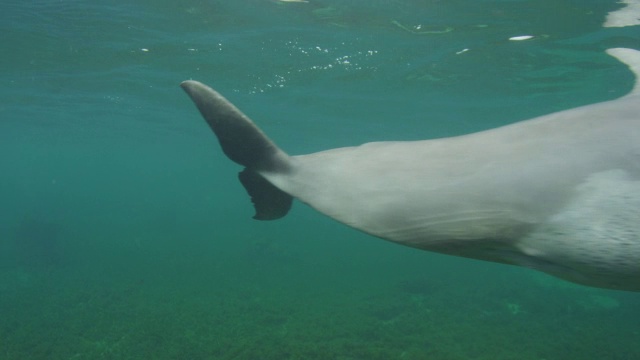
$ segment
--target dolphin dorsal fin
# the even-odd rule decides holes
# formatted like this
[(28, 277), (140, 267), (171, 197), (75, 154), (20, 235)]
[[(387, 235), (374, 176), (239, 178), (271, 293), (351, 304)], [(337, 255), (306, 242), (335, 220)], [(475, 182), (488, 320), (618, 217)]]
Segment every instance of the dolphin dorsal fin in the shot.
[(285, 216), (291, 207), (293, 197), (273, 185), (261, 175), (261, 172), (272, 173), (286, 173), (291, 170), (291, 158), (274, 143), (244, 114), (220, 94), (206, 85), (196, 81), (189, 80), (184, 82), (180, 85), (191, 98), (212, 130), (218, 138), (223, 151), (231, 160), (247, 168), (239, 174), (239, 179), (249, 194), (254, 205), (256, 212), (254, 219), (261, 220), (273, 220)]

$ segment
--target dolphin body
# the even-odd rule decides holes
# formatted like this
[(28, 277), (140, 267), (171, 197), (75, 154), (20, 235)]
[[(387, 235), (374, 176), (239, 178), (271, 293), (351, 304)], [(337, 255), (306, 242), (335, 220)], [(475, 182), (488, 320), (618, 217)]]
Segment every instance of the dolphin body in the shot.
[(245, 115), (217, 92), (201, 83), (189, 80), (181, 84), (217, 137), (225, 154), (233, 161), (246, 168), (238, 175), (256, 208), (255, 220), (271, 220), (287, 215), (294, 197), (337, 221), (375, 236), (415, 248), (464, 257), (533, 268), (572, 282), (597, 287), (640, 292), (640, 80), (640, 51), (617, 48), (606, 51), (628, 66), (637, 77), (633, 90), (621, 98), (558, 112), (497, 128), (455, 137), (418, 141), (373, 142), (354, 147), (338, 148), (300, 156), (289, 156), (279, 148)]

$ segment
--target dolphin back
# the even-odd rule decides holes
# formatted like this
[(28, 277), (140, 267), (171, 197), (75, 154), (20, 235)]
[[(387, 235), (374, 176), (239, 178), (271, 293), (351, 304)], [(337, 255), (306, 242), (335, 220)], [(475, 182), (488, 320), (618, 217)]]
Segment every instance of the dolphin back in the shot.
[(224, 153), (231, 160), (245, 167), (243, 171), (239, 173), (239, 179), (250, 196), (256, 212), (253, 219), (262, 220), (273, 220), (285, 216), (291, 208), (293, 198), (267, 181), (260, 173), (286, 173), (291, 171), (291, 158), (271, 141), (249, 118), (216, 91), (197, 81), (188, 80), (181, 83), (182, 89), (188, 94), (199, 110), (205, 120), (217, 137)]

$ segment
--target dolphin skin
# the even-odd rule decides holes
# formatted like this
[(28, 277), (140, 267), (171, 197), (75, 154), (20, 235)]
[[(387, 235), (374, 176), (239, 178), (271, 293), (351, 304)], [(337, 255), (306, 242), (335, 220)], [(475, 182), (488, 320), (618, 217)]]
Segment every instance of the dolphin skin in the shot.
[(277, 146), (245, 115), (216, 91), (199, 82), (190, 80), (181, 84), (217, 137), (224, 153), (233, 161), (245, 167), (238, 177), (252, 199), (258, 220), (276, 219), (288, 214), (294, 197), (333, 219), (377, 237), (424, 250), (536, 269), (566, 280), (590, 286), (640, 292), (640, 81), (640, 50), (617, 48), (606, 51), (630, 68), (636, 77), (633, 90), (621, 98), (558, 112), (485, 131), (455, 137), (416, 141), (376, 142), (296, 156), (289, 156)]

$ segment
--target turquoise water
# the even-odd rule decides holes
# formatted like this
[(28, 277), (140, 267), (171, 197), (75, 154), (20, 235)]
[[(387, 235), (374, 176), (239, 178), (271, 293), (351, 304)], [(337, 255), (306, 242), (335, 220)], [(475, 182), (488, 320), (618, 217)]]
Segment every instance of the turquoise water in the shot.
[[(428, 253), (391, 244), (340, 225), (297, 202), (288, 216), (276, 222), (254, 222), (251, 203), (235, 176), (240, 169), (221, 154), (217, 142), (178, 85), (185, 78), (210, 83), (246, 112), (288, 153), (298, 154), (378, 140), (411, 140), (463, 134), (585, 104), (612, 99), (629, 91), (634, 81), (628, 69), (603, 53), (607, 47), (640, 47), (639, 26), (602, 27), (606, 14), (622, 7), (614, 1), (415, 1), (315, 1), (292, 3), (263, 0), (231, 1), (9, 1), (0, 4), (0, 100), (0, 359), (640, 359), (640, 295), (582, 287), (524, 269)], [(512, 41), (509, 37), (531, 35), (530, 40)]]

